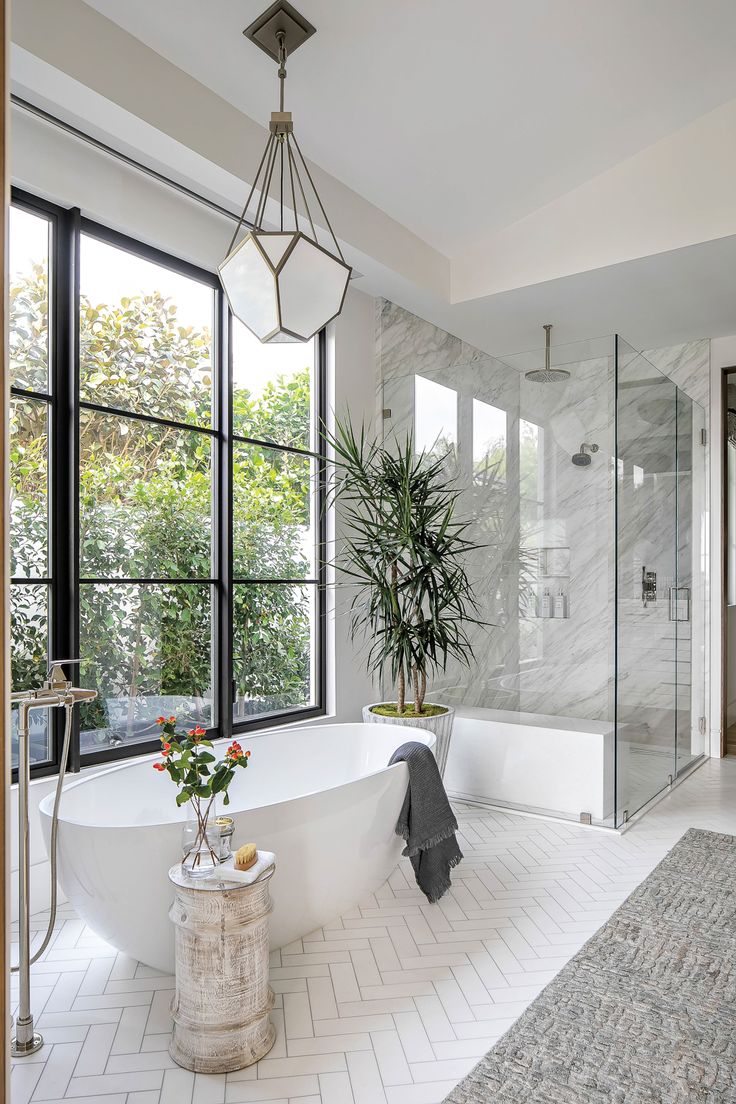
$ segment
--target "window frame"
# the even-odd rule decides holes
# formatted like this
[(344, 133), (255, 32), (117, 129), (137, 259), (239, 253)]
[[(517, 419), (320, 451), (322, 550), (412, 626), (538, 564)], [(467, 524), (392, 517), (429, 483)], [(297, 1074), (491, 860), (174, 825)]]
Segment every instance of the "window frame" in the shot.
[[(49, 580), (49, 616), (49, 651), (51, 656), (79, 657), (81, 586), (98, 580), (81, 574), (79, 552), (79, 435), (81, 412), (86, 410), (200, 433), (212, 440), (212, 571), (210, 579), (105, 578), (105, 585), (130, 582), (178, 584), (208, 583), (213, 589), (212, 650), (215, 724), (207, 730), (209, 739), (227, 738), (326, 715), (326, 506), (327, 448), (319, 429), (326, 424), (326, 334), (323, 329), (314, 339), (312, 449), (303, 449), (232, 432), (232, 316), (217, 274), (83, 216), (78, 208), (67, 209), (13, 187), (10, 204), (49, 219), (52, 226), (52, 248), (49, 255), (50, 325), (48, 395), (13, 387), (10, 394), (45, 401), (49, 411)], [(233, 447), (244, 442), (278, 452), (290, 452), (315, 461), (315, 573), (297, 583), (314, 588), (315, 609), (312, 703), (236, 721), (233, 715), (233, 492), (232, 469)], [(213, 291), (213, 377), (211, 426), (203, 427), (80, 399), (79, 329), (80, 279), (80, 242), (83, 234), (206, 285)], [(81, 753), (79, 713), (75, 710), (68, 770), (78, 772), (83, 766), (113, 763), (159, 751), (159, 739)], [(51, 759), (30, 767), (33, 778), (57, 774), (63, 733), (61, 710), (51, 710)], [(247, 580), (247, 585), (294, 585), (295, 580)]]

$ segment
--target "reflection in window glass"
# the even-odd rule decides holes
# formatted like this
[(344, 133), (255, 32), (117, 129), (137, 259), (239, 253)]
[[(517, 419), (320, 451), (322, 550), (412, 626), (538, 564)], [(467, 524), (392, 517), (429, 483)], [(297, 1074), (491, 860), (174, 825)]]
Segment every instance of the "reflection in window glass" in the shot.
[(520, 453), (519, 457), (520, 471), (521, 527), (523, 536), (534, 532), (543, 520), (544, 491), (543, 468), (543, 449), (544, 433), (543, 428), (532, 422), (520, 418), (519, 427), (519, 437)]
[(255, 585), (239, 584), (234, 587), (233, 641), (234, 721), (244, 720), (251, 716), (313, 705), (315, 701), (314, 665), (315, 661), (314, 638), (316, 587), (281, 584)]
[(89, 578), (110, 577), (157, 578), (211, 577), (211, 437), (197, 432), (82, 409), (80, 420), (80, 555), (82, 575)]
[(47, 426), (48, 406), (45, 400), (29, 398), (11, 398), (10, 411), (10, 527), (11, 577), (44, 578), (48, 576), (48, 431)]
[[(44, 584), (23, 584), (12, 584), (10, 591), (11, 651), (11, 682), (13, 691), (39, 688), (47, 675), (49, 622), (48, 613), (48, 587)], [(50, 746), (47, 711), (33, 710), (30, 715), (30, 759), (32, 763), (43, 762), (50, 758)], [(17, 766), (18, 742), (17, 731), (18, 711), (15, 707), (12, 714), (11, 745), (13, 766)]]
[(81, 752), (149, 741), (157, 737), (156, 717), (175, 714), (182, 724), (195, 723), (208, 727), (213, 724), (213, 681), (211, 647), (213, 616), (211, 586), (204, 584), (83, 584), (80, 589), (80, 624), (81, 684), (98, 690), (98, 699), (81, 707)]
[(419, 375), (415, 375), (414, 418), (414, 446), (417, 453), (426, 452), (433, 452), (441, 455), (453, 449), (457, 442), (457, 391)]
[(478, 399), (473, 399), (472, 412), (473, 469), (476, 481), (506, 481), (506, 453), (507, 415), (505, 411)]
[(312, 437), (315, 345), (313, 341), (303, 343), (282, 343), (262, 345), (242, 323), (233, 319), (232, 348), (233, 395), (233, 431), (238, 435), (303, 449), (313, 449), (315, 443)]
[(148, 260), (86, 235), (82, 235), (80, 286), (80, 397), (83, 401), (207, 427), (212, 425), (212, 334), (214, 295), (212, 288)]
[(241, 579), (295, 579), (314, 576), (315, 536), (313, 516), (313, 461), (311, 457), (236, 442), (233, 449), (233, 575)]
[(49, 274), (50, 224), (47, 219), (13, 206), (9, 215), (9, 372), (11, 386), (46, 393), (48, 389), (49, 359)]

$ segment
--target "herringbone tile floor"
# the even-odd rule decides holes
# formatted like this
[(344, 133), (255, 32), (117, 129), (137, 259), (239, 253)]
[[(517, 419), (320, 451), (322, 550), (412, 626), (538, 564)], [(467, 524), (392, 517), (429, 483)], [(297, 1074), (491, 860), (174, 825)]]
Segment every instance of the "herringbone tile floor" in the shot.
[[(624, 835), (463, 806), (458, 807), (465, 860), (453, 874), (453, 889), (438, 905), (428, 906), (405, 862), (374, 895), (330, 925), (272, 955), (271, 981), (277, 996), (278, 1041), (269, 1056), (254, 1067), (225, 1076), (193, 1075), (175, 1066), (168, 1054), (172, 980), (119, 954), (92, 934), (70, 910), (62, 908), (54, 942), (34, 970), (33, 1008), (47, 1044), (37, 1055), (17, 1062), (12, 1076), (12, 1104), (59, 1100), (125, 1104), (437, 1104), (690, 826), (736, 833), (736, 760), (711, 760)], [(38, 930), (45, 926), (43, 914), (34, 918)]]

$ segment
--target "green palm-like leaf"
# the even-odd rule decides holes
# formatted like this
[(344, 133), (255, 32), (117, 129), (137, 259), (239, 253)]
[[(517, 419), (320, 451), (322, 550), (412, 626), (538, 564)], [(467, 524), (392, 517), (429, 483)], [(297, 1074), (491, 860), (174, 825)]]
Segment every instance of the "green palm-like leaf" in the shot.
[(472, 539), (468, 522), (457, 518), (455, 512), (461, 491), (448, 469), (445, 458), (415, 452), (412, 436), (408, 435), (394, 453), (367, 437), (363, 426), (357, 434), (350, 421), (338, 422), (334, 433), (323, 432), (334, 456), (335, 472), (327, 497), (329, 505), (340, 504), (345, 532), (335, 561), (339, 572), (355, 588), (349, 606), (351, 638), (367, 642), (367, 666), (372, 675), (388, 672), (396, 684), (399, 707), (403, 711), (406, 679), (413, 679), (416, 711), (422, 712), (427, 676), (446, 669), (450, 658), (468, 666), (474, 655), (468, 627), (479, 624), (476, 599), (466, 566), (470, 554), (483, 547)]

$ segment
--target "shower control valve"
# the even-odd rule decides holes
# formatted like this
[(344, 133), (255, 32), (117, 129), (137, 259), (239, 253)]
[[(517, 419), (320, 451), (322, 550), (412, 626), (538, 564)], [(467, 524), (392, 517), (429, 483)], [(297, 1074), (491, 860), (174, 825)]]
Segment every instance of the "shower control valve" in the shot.
[(656, 603), (657, 599), (657, 577), (655, 571), (647, 571), (643, 565), (642, 570), (642, 603), (645, 608), (651, 603)]

